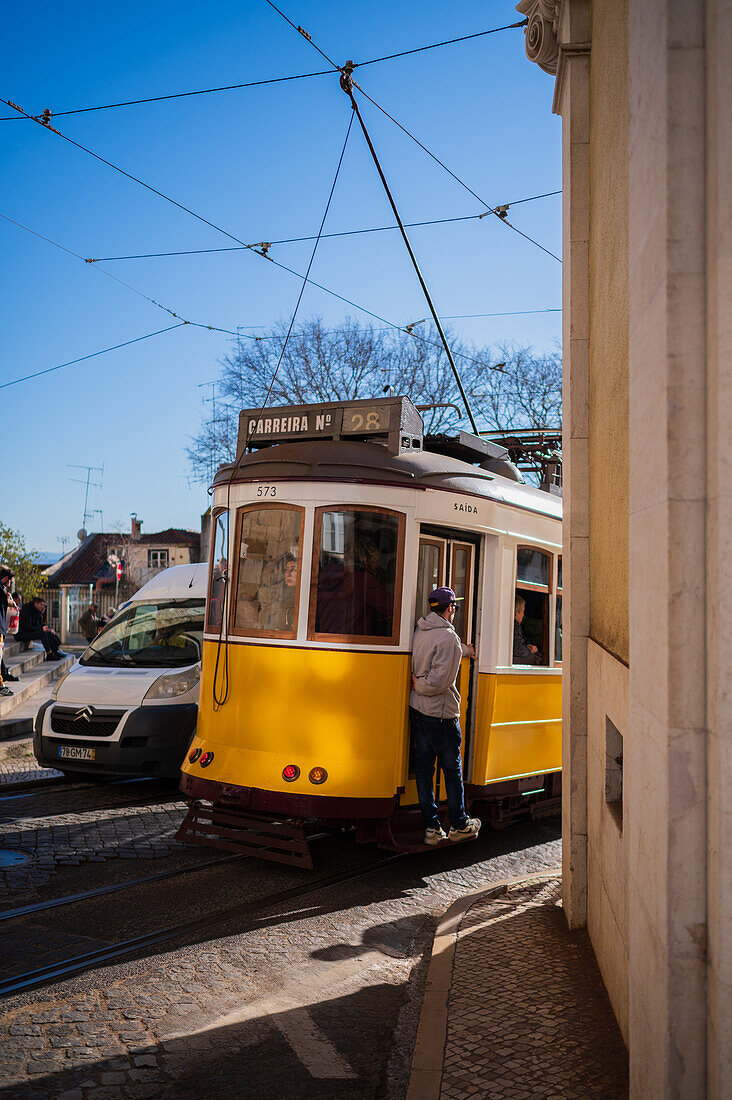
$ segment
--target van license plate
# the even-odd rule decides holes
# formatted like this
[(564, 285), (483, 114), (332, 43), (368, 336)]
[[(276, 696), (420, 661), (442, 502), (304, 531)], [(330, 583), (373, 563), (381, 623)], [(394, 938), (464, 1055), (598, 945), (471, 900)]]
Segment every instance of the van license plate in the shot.
[(76, 746), (59, 746), (58, 751), (59, 758), (68, 759), (95, 761), (95, 748)]

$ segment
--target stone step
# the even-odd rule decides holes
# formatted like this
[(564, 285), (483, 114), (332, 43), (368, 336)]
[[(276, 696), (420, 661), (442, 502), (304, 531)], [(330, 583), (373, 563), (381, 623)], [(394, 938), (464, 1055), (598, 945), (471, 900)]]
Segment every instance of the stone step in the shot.
[(70, 655), (57, 662), (44, 662), (22, 675), (20, 681), (9, 686), (13, 692), (12, 696), (0, 696), (0, 738), (8, 735), (2, 730), (6, 720), (11, 718), (14, 711), (48, 685), (57, 680), (74, 665), (75, 658)]
[[(20, 676), (43, 663), (45, 659), (45, 653), (41, 648), (40, 650), (21, 652), (13, 654), (5, 654), (5, 662), (11, 674)], [(12, 683), (8, 686), (13, 687)]]

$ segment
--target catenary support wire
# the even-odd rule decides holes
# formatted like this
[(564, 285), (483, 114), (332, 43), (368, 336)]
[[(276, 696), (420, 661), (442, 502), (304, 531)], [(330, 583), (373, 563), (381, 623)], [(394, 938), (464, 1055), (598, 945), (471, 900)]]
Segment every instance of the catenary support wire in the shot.
[[(86, 263), (94, 263), (140, 259), (173, 257), (222, 253), (248, 249), (257, 251), (266, 243), (269, 249), (276, 245), (281, 245), (310, 242), (315, 239), (313, 235), (290, 238), (267, 240), (243, 246), (230, 246), (215, 248), (194, 249), (149, 253), (140, 253), (86, 258)], [(481, 220), (489, 214), (522, 204), (560, 195), (561, 189), (497, 205), (484, 213), (422, 220), (405, 224), (405, 228), (425, 227), (471, 221)], [(398, 226), (388, 225), (332, 232), (322, 235), (322, 240), (368, 234), (398, 231)]]
[[(123, 286), (173, 317), (190, 326), (235, 336), (239, 335), (235, 331), (185, 318), (177, 311), (173, 310), (101, 266), (95, 264), (91, 265), (101, 273)], [(88, 263), (83, 256), (71, 249), (49, 238), (14, 219), (0, 212), (0, 218), (24, 230), (30, 234), (50, 244), (71, 256), (83, 262)], [(245, 337), (252, 340), (256, 338), (245, 333)]]
[[(245, 89), (322, 76), (331, 74), (334, 70), (330, 69), (234, 84), (140, 98), (60, 111), (45, 110), (42, 115), (30, 117), (48, 119), (72, 115), (173, 100), (228, 91)], [(505, 30), (525, 27), (528, 21), (524, 20), (510, 25), (488, 29), (470, 34), (402, 51), (357, 63), (357, 67), (367, 66), (494, 34)], [(0, 117), (0, 122), (20, 120), (23, 116), (16, 115)], [(312, 42), (309, 35), (297, 26), (298, 31)], [(286, 19), (283, 13), (275, 9)]]
[(0, 385), (0, 390), (47, 374), (78, 363), (88, 360), (151, 338), (184, 326), (190, 322), (181, 321), (178, 323), (170, 326), (118, 344), (58, 365), (25, 376)]
[[(258, 247), (249, 244), (160, 191), (91, 150), (70, 138), (54, 127), (27, 114), (21, 107), (9, 100), (0, 100), (7, 103), (22, 115), (37, 123), (77, 148), (180, 209), (234, 241), (245, 249), (267, 260), (275, 266), (300, 279), (304, 277), (300, 273), (270, 256), (264, 241)], [(309, 279), (311, 284), (329, 295), (378, 320), (396, 330), (400, 330), (401, 326), (355, 302), (324, 285)], [(416, 339), (428, 345), (440, 346), (416, 333), (409, 333)], [(462, 357), (474, 362), (470, 357), (460, 353)]]
[(561, 257), (552, 252), (536, 240), (512, 224), (507, 218), (501, 206), (492, 207), (461, 178), (391, 114), (366, 92), (357, 82), (353, 81), (353, 85), (383, 114), (407, 136), (413, 141), (432, 159), (458, 183), (486, 208), (485, 212), (482, 216), (490, 214), (494, 215), (509, 228), (537, 247), (558, 262), (562, 263)]
[(474, 433), (478, 435), (478, 428), (457, 367), (433, 302), (407, 234), (381, 165), (353, 93), (352, 64), (349, 60), (344, 68), (340, 80), (341, 87), (349, 97), (353, 111), (357, 117), (386, 194), (399, 228), (406, 247), (449, 362), (463, 402), (464, 407)]

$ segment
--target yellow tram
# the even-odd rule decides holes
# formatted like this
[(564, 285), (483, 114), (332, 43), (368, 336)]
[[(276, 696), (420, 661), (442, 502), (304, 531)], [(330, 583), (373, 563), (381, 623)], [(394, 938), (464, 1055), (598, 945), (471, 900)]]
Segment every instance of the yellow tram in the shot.
[[(183, 766), (181, 789), (191, 802), (179, 834), (184, 840), (310, 865), (303, 823), (307, 819), (356, 826), (356, 839), (396, 848), (419, 848), (422, 832), (410, 754), (408, 706), (412, 636), (431, 589), (448, 584), (463, 598), (454, 625), (463, 640), (475, 646), (476, 661), (464, 657), (459, 680), (466, 800), (475, 813), (499, 827), (518, 814), (556, 813), (559, 805), (561, 756), (561, 499), (526, 484), (498, 448), (473, 435), (423, 440), (421, 417), (407, 397), (241, 413), (237, 462), (219, 468), (213, 488), (210, 570), (197, 731)], [(526, 601), (522, 631), (538, 650), (537, 665), (514, 664), (514, 610), (517, 591)]]

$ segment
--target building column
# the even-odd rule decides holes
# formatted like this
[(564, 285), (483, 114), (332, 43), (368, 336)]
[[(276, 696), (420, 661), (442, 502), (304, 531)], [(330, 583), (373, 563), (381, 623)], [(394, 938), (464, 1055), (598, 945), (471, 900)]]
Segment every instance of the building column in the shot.
[(630, 702), (630, 729), (624, 754), (628, 865), (629, 1012), (631, 1097), (702, 1097), (706, 1092), (706, 797), (707, 741), (706, 718), (706, 515), (707, 511), (705, 171), (705, 0), (629, 0), (629, 218)]
[(563, 552), (564, 594), (562, 789), (563, 908), (570, 927), (583, 927), (587, 921), (587, 663), (589, 628), (589, 478), (588, 455), (589, 419), (589, 73), (590, 21), (589, 0), (520, 0), (516, 9), (527, 17), (526, 56), (556, 78), (553, 111), (562, 116), (563, 168), (563, 502), (565, 538)]
[(730, 475), (730, 452), (732, 445), (732, 320), (729, 313), (732, 300), (732, 125), (729, 117), (732, 98), (732, 5), (726, 0), (708, 0), (706, 33), (707, 49), (707, 374), (708, 393), (707, 632), (708, 810), (707, 872), (708, 940), (707, 996), (708, 1096), (716, 1097), (732, 1096), (732, 817), (732, 699), (729, 688), (732, 683), (732, 551), (732, 481)]

